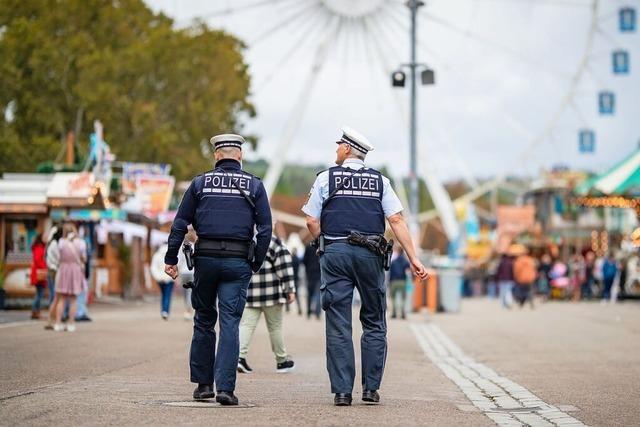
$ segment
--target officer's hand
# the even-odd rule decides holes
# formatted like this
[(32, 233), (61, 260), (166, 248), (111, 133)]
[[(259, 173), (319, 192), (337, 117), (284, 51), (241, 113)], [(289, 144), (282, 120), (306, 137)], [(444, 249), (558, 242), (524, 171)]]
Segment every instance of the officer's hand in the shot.
[(164, 268), (165, 273), (175, 280), (177, 278), (178, 274), (178, 270), (176, 265), (165, 265), (165, 270)]
[(296, 294), (292, 292), (290, 293), (288, 293), (287, 296), (286, 300), (288, 304), (295, 302), (296, 298)]
[(416, 260), (411, 260), (411, 267), (413, 274), (423, 280), (427, 279), (428, 275), (427, 269), (426, 268), (419, 260), (415, 259)]

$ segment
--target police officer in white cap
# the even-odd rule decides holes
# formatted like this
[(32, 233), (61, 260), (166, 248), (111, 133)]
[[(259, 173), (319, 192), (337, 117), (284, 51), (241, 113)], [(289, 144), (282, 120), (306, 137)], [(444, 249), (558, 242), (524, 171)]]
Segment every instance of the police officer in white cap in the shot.
[[(165, 258), (165, 272), (173, 278), (177, 278), (177, 256), (189, 225), (193, 225), (198, 238), (195, 248), (195, 265), (192, 304), (195, 311), (193, 336), (190, 353), (190, 365), (191, 381), (198, 384), (192, 396), (196, 399), (214, 398), (223, 405), (238, 405), (238, 398), (234, 395), (239, 347), (239, 324), (244, 308), (252, 271), (257, 272), (264, 261), (272, 233), (272, 223), (268, 197), (261, 180), (242, 170), (242, 145), (245, 141), (242, 136), (231, 134), (214, 136), (210, 141), (214, 148), (215, 168), (194, 178), (182, 199), (172, 226)], [(215, 323), (220, 319), (218, 348), (216, 353)], [(214, 382), (217, 389), (217, 397), (213, 389)]]
[(352, 392), (355, 376), (355, 364), (352, 337), (352, 303), (353, 289), (357, 288), (362, 300), (360, 315), (363, 331), (361, 341), (363, 401), (376, 404), (380, 398), (378, 391), (382, 379), (387, 350), (385, 314), (386, 310), (384, 274), (383, 267), (391, 244), (383, 239), (386, 219), (407, 255), (414, 273), (424, 279), (427, 275), (425, 268), (417, 257), (407, 225), (401, 213), (403, 208), (388, 179), (376, 170), (364, 166), (366, 154), (374, 148), (364, 136), (350, 128), (342, 127), (343, 136), (337, 142), (335, 166), (318, 174), (303, 210), (307, 217), (307, 225), (312, 235), (318, 239), (321, 270), (321, 304), (326, 313), (326, 341), (327, 365), (335, 406), (349, 406), (352, 401)]

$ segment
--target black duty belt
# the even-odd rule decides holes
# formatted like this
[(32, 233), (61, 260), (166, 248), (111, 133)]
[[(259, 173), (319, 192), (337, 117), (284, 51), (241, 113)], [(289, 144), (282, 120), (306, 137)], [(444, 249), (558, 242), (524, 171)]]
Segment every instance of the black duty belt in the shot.
[(346, 237), (342, 238), (338, 238), (332, 239), (325, 238), (324, 243), (325, 246), (328, 245), (335, 243), (348, 243), (348, 238)]
[(195, 245), (195, 257), (214, 257), (241, 258), (248, 259), (252, 250), (252, 246), (251, 242), (233, 240), (211, 239), (199, 238)]
[(383, 259), (383, 268), (388, 271), (390, 267), (391, 258), (393, 247), (393, 240), (387, 241), (383, 235), (365, 235), (355, 231), (351, 231), (348, 237), (333, 239), (327, 239), (322, 233), (317, 240), (315, 245), (317, 248), (317, 255), (322, 255), (325, 251), (325, 246), (335, 243), (347, 243), (351, 245), (364, 247), (375, 254), (379, 256)]

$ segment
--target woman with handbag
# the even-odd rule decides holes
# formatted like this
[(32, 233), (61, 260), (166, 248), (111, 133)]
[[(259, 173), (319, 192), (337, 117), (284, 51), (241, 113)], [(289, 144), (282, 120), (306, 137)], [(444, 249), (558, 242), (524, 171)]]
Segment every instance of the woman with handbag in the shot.
[(41, 303), (47, 284), (47, 275), (48, 271), (45, 259), (45, 244), (43, 241), (41, 232), (34, 239), (31, 248), (32, 256), (30, 280), (31, 285), (36, 287), (36, 292), (32, 307), (31, 319), (40, 319), (40, 309)]
[(75, 317), (77, 306), (77, 297), (82, 291), (85, 286), (85, 280), (84, 269), (86, 258), (86, 248), (85, 243), (82, 239), (78, 237), (77, 229), (74, 224), (65, 224), (63, 227), (63, 237), (58, 244), (60, 256), (59, 263), (59, 267), (56, 276), (56, 292), (58, 299), (56, 310), (56, 323), (54, 327), (55, 332), (64, 330), (61, 320), (65, 305), (68, 300), (70, 304), (68, 320), (66, 330), (72, 332), (76, 330), (75, 323)]

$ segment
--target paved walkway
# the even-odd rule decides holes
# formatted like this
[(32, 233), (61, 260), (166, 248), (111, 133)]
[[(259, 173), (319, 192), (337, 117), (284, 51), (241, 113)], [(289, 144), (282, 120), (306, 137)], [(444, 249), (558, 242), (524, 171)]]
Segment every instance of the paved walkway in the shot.
[(640, 420), (636, 379), (640, 377), (640, 312), (636, 303), (612, 307), (595, 304), (547, 304), (536, 309), (502, 311), (493, 300), (466, 301), (459, 315), (436, 315), (429, 322), (423, 314), (414, 314), (408, 322), (389, 320), (389, 353), (380, 406), (361, 406), (359, 386), (354, 391), (354, 407), (338, 408), (332, 406), (324, 356), (323, 322), (288, 314), (285, 320), (287, 346), (298, 367), (290, 374), (277, 374), (264, 323), (257, 330), (249, 357), (254, 374), (239, 375), (237, 393), (245, 407), (233, 408), (197, 408), (174, 406), (189, 402), (193, 387), (188, 381), (187, 357), (192, 325), (177, 316), (163, 323), (155, 306), (147, 303), (93, 308), (94, 323), (80, 324), (77, 333), (55, 333), (43, 330), (41, 323), (18, 323), (0, 328), (0, 425), (112, 425), (198, 425), (214, 422), (220, 425), (461, 425), (474, 426), (507, 425), (568, 425), (579, 422), (591, 425), (632, 425)]

